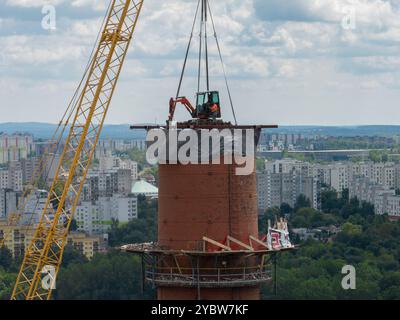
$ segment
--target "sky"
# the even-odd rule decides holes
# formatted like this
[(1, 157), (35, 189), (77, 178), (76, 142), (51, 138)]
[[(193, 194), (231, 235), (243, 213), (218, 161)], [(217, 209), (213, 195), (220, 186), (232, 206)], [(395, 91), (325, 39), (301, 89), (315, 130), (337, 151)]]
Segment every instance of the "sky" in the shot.
[[(210, 0), (238, 120), (241, 124), (326, 125), (400, 124), (400, 8), (400, 0)], [(32, 121), (58, 123), (82, 75), (108, 4), (108, 0), (0, 0), (0, 122)], [(163, 123), (167, 118), (169, 98), (175, 95), (196, 6), (198, 0), (145, 0), (132, 43), (106, 121), (110, 124), (153, 122)], [(210, 50), (211, 89), (221, 91), (224, 120), (233, 120), (215, 44), (211, 36)], [(182, 94), (193, 100), (197, 89), (196, 76), (198, 33), (196, 29), (186, 76), (184, 80)], [(44, 5), (54, 5), (56, 29), (50, 30), (42, 27)], [(188, 117), (183, 108), (176, 113), (180, 121)]]

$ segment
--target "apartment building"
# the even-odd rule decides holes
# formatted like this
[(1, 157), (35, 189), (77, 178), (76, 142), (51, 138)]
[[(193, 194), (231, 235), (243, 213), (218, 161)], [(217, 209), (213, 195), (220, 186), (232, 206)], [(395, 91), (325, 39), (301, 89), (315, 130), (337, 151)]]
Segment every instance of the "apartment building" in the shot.
[[(32, 224), (36, 224), (39, 222), (47, 203), (48, 191), (39, 189), (34, 191), (33, 191), (25, 201), (24, 213), (22, 216), (22, 223)], [(48, 208), (47, 212), (48, 216), (52, 218), (53, 216), (51, 208), (51, 204), (49, 204), (47, 208)]]
[(330, 186), (336, 190), (336, 191), (341, 192), (345, 189), (349, 189), (349, 183), (350, 179), (349, 174), (349, 169), (347, 164), (336, 164), (331, 166), (330, 167)]
[(100, 157), (99, 162), (99, 170), (102, 171), (107, 171), (119, 169), (130, 170), (131, 172), (131, 179), (133, 180), (137, 180), (138, 178), (138, 163), (129, 159), (122, 159), (118, 157), (112, 156), (103, 156), (105, 157)]
[(90, 260), (97, 253), (103, 253), (107, 251), (107, 236), (103, 235), (88, 235), (84, 233), (78, 232), (70, 232), (67, 239), (67, 244), (72, 246)]
[(137, 197), (132, 195), (126, 196), (116, 194), (110, 197), (101, 197), (94, 201), (81, 201), (76, 209), (75, 216), (78, 226), (78, 231), (82, 231), (91, 234), (106, 233), (111, 226), (112, 220), (117, 220), (121, 223), (125, 223), (137, 218), (138, 213), (137, 208)]
[(20, 197), (20, 193), (10, 189), (0, 189), (0, 219), (8, 217), (9, 214), (16, 211), (17, 205)]
[(393, 217), (400, 216), (398, 203), (399, 199), (395, 194), (395, 189), (400, 189), (400, 165), (392, 162), (381, 163), (367, 162), (353, 163), (355, 162), (335, 162), (327, 164), (316, 164), (290, 159), (282, 159), (284, 160), (266, 161), (265, 168), (265, 172), (257, 173), (258, 195), (258, 204), (261, 211), (271, 207), (278, 206), (283, 202), (293, 205), (295, 200), (299, 194), (304, 194), (311, 200), (313, 207), (318, 208), (319, 202), (319, 187), (325, 185), (334, 189), (339, 193), (348, 188), (350, 197), (356, 197), (361, 201), (365, 201), (375, 205), (375, 210), (377, 214), (382, 214), (386, 213)]
[(290, 172), (279, 172), (275, 173), (267, 170), (257, 173), (258, 206), (259, 211), (262, 212), (267, 208), (278, 207), (283, 203), (287, 203), (292, 207), (294, 207), (299, 196), (303, 195), (310, 200), (312, 207), (317, 209), (319, 207), (318, 196), (318, 189), (319, 187), (317, 179), (307, 174), (303, 174), (301, 170), (292, 169)]
[(265, 164), (265, 170), (272, 173), (289, 173), (293, 171), (294, 170), (298, 172), (301, 172), (303, 175), (310, 176), (312, 172), (312, 168), (313, 168), (311, 163), (301, 161), (290, 159), (281, 159), (283, 160), (270, 161), (266, 161)]
[(319, 182), (335, 189), (336, 191), (341, 192), (345, 189), (348, 189), (353, 178), (358, 176), (367, 177), (371, 182), (390, 188), (400, 188), (400, 165), (390, 162), (385, 163), (363, 162), (358, 163), (348, 162), (337, 162), (326, 164), (315, 164), (289, 159), (284, 159), (271, 162), (266, 162), (266, 170), (273, 172), (287, 172), (293, 169), (300, 170), (305, 174), (311, 175), (318, 179)]
[(349, 197), (354, 198), (356, 197), (359, 201), (363, 201), (373, 203), (376, 195), (383, 192), (394, 192), (394, 190), (391, 190), (371, 181), (370, 178), (363, 176), (355, 176), (351, 181), (349, 188)]
[(117, 158), (117, 167), (121, 169), (130, 170), (131, 172), (131, 177), (132, 181), (134, 181), (138, 180), (138, 163), (134, 161), (127, 159), (123, 159)]
[(23, 255), (33, 236), (34, 230), (34, 226), (25, 226), (19, 225), (17, 226), (13, 225), (9, 225), (5, 219), (0, 219), (0, 238), (4, 238), (4, 246), (9, 249), (14, 257), (18, 257)]
[(32, 157), (27, 159), (23, 159), (19, 161), (13, 161), (9, 163), (9, 167), (11, 170), (15, 170), (19, 171), (19, 169), (22, 173), (22, 183), (25, 184), (30, 183), (37, 180), (41, 171), (39, 167), (40, 163), (40, 159), (36, 157)]
[(389, 217), (394, 220), (399, 220), (400, 218), (400, 196), (398, 196), (391, 194), (393, 195), (387, 195), (386, 197), (382, 196), (378, 196), (376, 200), (377, 201), (381, 201), (381, 197), (382, 199), (383, 204), (381, 209), (379, 206), (376, 210), (376, 214), (388, 214)]
[(126, 140), (118, 139), (110, 139), (106, 140), (100, 140), (97, 147), (95, 151), (95, 158), (98, 159), (104, 156), (110, 156), (116, 152), (127, 151), (133, 149), (138, 149), (144, 152), (147, 148), (147, 144), (145, 139)]
[(132, 180), (132, 173), (130, 169), (122, 169), (117, 168), (109, 170), (89, 170), (83, 191), (81, 195), (81, 201), (93, 201), (98, 200), (99, 197), (110, 197), (116, 194), (121, 194), (126, 196), (131, 193)]
[(17, 161), (28, 158), (29, 155), (33, 152), (34, 148), (33, 136), (26, 134), (17, 134), (9, 135), (4, 133), (0, 135), (0, 164), (4, 164), (13, 161)]
[[(22, 225), (14, 226), (9, 226), (6, 220), (0, 220), (0, 237), (4, 239), (4, 246), (9, 249), (14, 257), (22, 256), (30, 243), (36, 228), (36, 225), (26, 226)], [(107, 237), (103, 235), (88, 235), (84, 233), (71, 232), (68, 236), (67, 241), (68, 244), (73, 246), (89, 259), (91, 259), (93, 255), (99, 252), (105, 252), (107, 249)]]
[(18, 192), (23, 190), (23, 173), (21, 169), (18, 169), (14, 167), (10, 166), (8, 169), (4, 169), (0, 170), (0, 189), (10, 189)]
[(366, 177), (356, 177), (352, 182), (349, 189), (350, 197), (355, 197), (362, 202), (363, 201), (370, 203), (374, 205), (375, 214), (381, 215), (386, 214), (393, 219), (400, 219), (400, 196), (396, 195), (395, 189), (390, 189), (372, 181)]

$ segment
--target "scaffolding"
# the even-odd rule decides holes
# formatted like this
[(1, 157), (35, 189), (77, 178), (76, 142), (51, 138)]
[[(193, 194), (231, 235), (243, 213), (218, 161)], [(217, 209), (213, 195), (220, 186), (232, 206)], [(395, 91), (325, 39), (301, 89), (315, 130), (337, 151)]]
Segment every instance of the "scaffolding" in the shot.
[(172, 250), (161, 247), (156, 243), (135, 244), (123, 246), (120, 250), (140, 256), (142, 265), (142, 289), (147, 281), (154, 287), (177, 287), (196, 288), (200, 292), (200, 288), (226, 288), (258, 286), (269, 282), (276, 278), (276, 257), (279, 252), (291, 250), (294, 246), (270, 249), (266, 246), (261, 246), (261, 241), (254, 241), (247, 245), (236, 239), (228, 236), (224, 244), (205, 237), (197, 244), (198, 250)]

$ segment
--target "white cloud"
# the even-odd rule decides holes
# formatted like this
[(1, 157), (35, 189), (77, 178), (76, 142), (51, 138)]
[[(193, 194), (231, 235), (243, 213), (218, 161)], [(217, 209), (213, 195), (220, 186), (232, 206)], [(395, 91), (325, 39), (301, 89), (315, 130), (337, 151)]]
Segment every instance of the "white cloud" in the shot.
[[(254, 112), (262, 122), (291, 123), (319, 122), (364, 121), (369, 115), (372, 122), (385, 119), (366, 113), (364, 119), (350, 118), (358, 112), (349, 112), (350, 120), (345, 117), (345, 110), (362, 110), (367, 106), (371, 108), (387, 94), (385, 111), (389, 120), (400, 96), (396, 91), (400, 86), (400, 61), (397, 57), (400, 41), (400, 0), (234, 0), (216, 1), (211, 3), (228, 74), (231, 79), (236, 105), (242, 106), (254, 101), (249, 110), (238, 109), (239, 117), (250, 122)], [(0, 40), (3, 46), (0, 54), (1, 86), (5, 85), (0, 93), (4, 102), (16, 109), (18, 105), (34, 101), (44, 111), (31, 116), (51, 117), (53, 113), (45, 113), (57, 103), (61, 105), (73, 90), (73, 84), (79, 80), (100, 25), (108, 0), (97, 1), (93, 0), (52, 1), (38, 0), (0, 0), (0, 6), (6, 4), (8, 10), (15, 8), (32, 9), (28, 20), (23, 10), (20, 15), (5, 10), (0, 19)], [(155, 113), (161, 119), (165, 112), (163, 107), (175, 91), (188, 39), (197, 0), (145, 1), (130, 51), (122, 74), (120, 87), (113, 103), (117, 110), (132, 111), (124, 105), (138, 104), (138, 110), (134, 112), (138, 122), (153, 120)], [(39, 7), (50, 2), (58, 6), (57, 32), (48, 33), (35, 26)], [(196, 89), (198, 31), (193, 39), (193, 49), (189, 59), (184, 88), (184, 94), (192, 95)], [(221, 90), (225, 102), (221, 68), (215, 44), (210, 33), (210, 64), (214, 87)], [(343, 7), (353, 5), (355, 9), (356, 27), (353, 31), (342, 29)], [(111, 111), (110, 122), (125, 122), (126, 115)], [(48, 99), (42, 100), (46, 88), (52, 88)], [(3, 118), (10, 120), (14, 115), (3, 113)], [(23, 91), (14, 102), (11, 95)], [(143, 105), (147, 108), (144, 112), (139, 105)], [(368, 101), (363, 100), (367, 93)]]
[(93, 43), (96, 38), (97, 34), (99, 33), (99, 29), (101, 25), (101, 19), (85, 19), (87, 20), (82, 20), (74, 21), (71, 25), (70, 29), (65, 32), (71, 36), (88, 37), (89, 37)]
[(73, 0), (71, 4), (74, 7), (83, 7), (88, 6), (92, 8), (97, 11), (102, 11), (106, 10), (110, 2), (109, 0)]
[(53, 5), (55, 6), (60, 4), (64, 2), (66, 0), (6, 0), (6, 4), (10, 6), (24, 7), (28, 8), (33, 7), (41, 7), (45, 5)]
[(107, 0), (74, 0), (70, 1), (64, 0), (6, 0), (6, 5), (11, 6), (21, 7), (28, 8), (33, 8), (42, 7), (45, 5), (50, 5), (57, 6), (61, 4), (66, 4), (70, 3), (71, 6), (79, 8), (84, 7), (90, 7), (98, 11), (104, 11), (108, 7), (109, 1)]

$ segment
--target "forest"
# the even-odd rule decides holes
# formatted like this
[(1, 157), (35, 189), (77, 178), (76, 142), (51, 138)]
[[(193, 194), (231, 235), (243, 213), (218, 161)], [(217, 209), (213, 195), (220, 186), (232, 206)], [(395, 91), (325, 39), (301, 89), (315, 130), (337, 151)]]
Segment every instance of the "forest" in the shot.
[[(299, 208), (291, 214), (290, 221), (292, 227), (299, 227), (314, 228), (333, 224), (339, 226), (341, 230), (337, 235), (331, 238), (315, 240), (311, 239), (301, 242), (294, 240), (299, 244), (299, 248), (289, 253), (280, 254), (277, 269), (277, 290), (276, 295), (272, 284), (263, 287), (263, 298), (268, 299), (321, 299), (325, 300), (356, 299), (366, 299), (370, 300), (385, 299), (400, 299), (400, 222), (390, 222), (388, 217), (374, 215), (373, 206), (366, 203), (360, 204), (357, 199), (346, 200), (346, 195), (340, 197), (333, 191), (327, 191), (322, 194), (322, 212), (309, 208)], [(341, 271), (344, 265), (353, 265), (356, 270), (356, 290), (344, 290), (341, 285), (343, 275)]]

